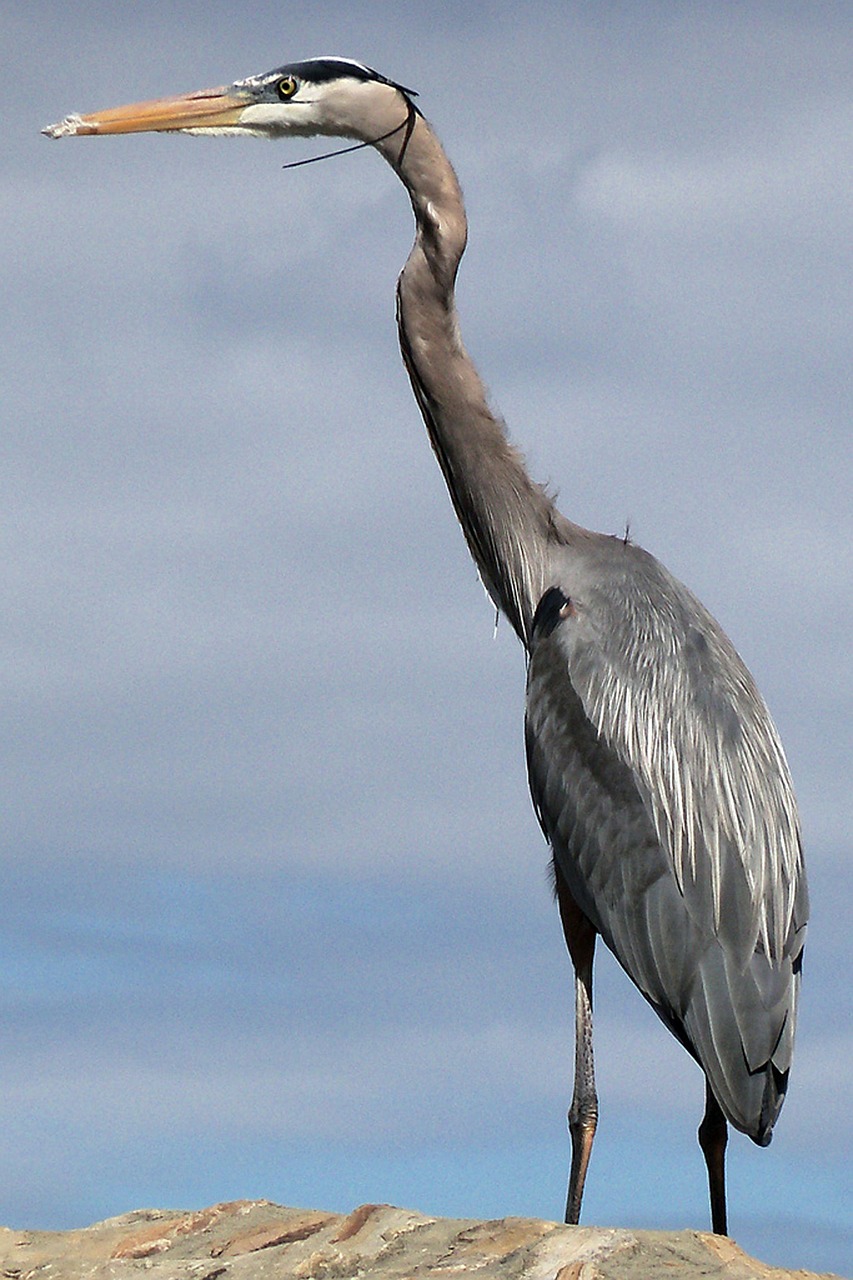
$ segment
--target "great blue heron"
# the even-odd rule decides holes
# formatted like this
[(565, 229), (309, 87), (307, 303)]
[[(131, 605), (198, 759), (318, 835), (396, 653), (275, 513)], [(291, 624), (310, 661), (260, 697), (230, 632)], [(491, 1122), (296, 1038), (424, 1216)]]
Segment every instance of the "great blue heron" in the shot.
[(484, 584), (519, 636), (527, 655), (526, 745), (533, 804), (552, 851), (557, 901), (575, 976), (575, 1080), (569, 1115), (572, 1149), (566, 1221), (576, 1224), (598, 1115), (592, 1047), (592, 967), (596, 934), (601, 936), (653, 1008), (698, 1063), (706, 1076), (706, 1106), (698, 1137), (707, 1164), (713, 1231), (727, 1232), (725, 1181), (727, 1120), (761, 1146), (768, 1144), (784, 1098), (791, 1062), (808, 904), (796, 806), (783, 748), (754, 682), (725, 634), (696, 598), (652, 556), (625, 538), (593, 533), (565, 519), (543, 487), (533, 482), (488, 404), (479, 376), (460, 339), (454, 295), (456, 273), (466, 244), (467, 224), (459, 183), (437, 137), (413, 101), (414, 93), (355, 60), (319, 58), (289, 64), (221, 88), (68, 118), (44, 131), (51, 137), (159, 130), (283, 137), (321, 134), (352, 138), (381, 152), (406, 187), (414, 210), (417, 236), (397, 286), (397, 317), (403, 359), (456, 513)]

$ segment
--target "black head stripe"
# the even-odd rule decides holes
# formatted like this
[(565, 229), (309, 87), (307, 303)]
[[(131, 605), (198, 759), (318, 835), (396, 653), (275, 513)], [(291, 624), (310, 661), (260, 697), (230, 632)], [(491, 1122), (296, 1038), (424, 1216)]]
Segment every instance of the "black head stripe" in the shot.
[(389, 85), (399, 90), (409, 97), (417, 96), (416, 92), (384, 76), (373, 69), (355, 61), (341, 58), (328, 57), (310, 59), (285, 65), (277, 69), (266, 78), (292, 76), (310, 83), (320, 84), (347, 77), (368, 82), (372, 81)]

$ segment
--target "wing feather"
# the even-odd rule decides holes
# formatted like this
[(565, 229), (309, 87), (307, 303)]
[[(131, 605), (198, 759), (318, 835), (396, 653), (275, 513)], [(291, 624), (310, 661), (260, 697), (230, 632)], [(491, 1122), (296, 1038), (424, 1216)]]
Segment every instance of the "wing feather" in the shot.
[[(567, 647), (572, 683), (593, 726), (632, 771), (662, 847), (668, 852), (680, 890), (709, 900), (716, 930), (724, 929), (721, 910), (724, 880), (732, 875), (729, 859), (750, 900), (752, 925), (748, 935), (739, 934), (741, 947), (751, 954), (759, 937), (767, 955), (778, 961), (785, 954), (802, 867), (798, 817), (789, 771), (778, 734), (751, 676), (716, 621), (691, 594), (646, 553), (630, 548), (645, 570), (641, 585), (628, 575), (601, 583), (591, 609), (606, 625), (591, 626)], [(649, 578), (656, 579), (655, 608), (649, 607)]]
[(799, 966), (808, 907), (796, 807), (788, 769), (775, 728), (748, 672), (719, 626), (695, 598), (648, 554), (622, 543), (623, 559), (607, 574), (598, 563), (587, 579), (566, 575), (558, 590), (567, 607), (536, 616), (530, 648), (526, 729), (529, 777), (536, 810), (568, 888), (644, 995), (702, 1065), (729, 1120), (760, 1142), (767, 1142), (785, 1092), (795, 1025)]

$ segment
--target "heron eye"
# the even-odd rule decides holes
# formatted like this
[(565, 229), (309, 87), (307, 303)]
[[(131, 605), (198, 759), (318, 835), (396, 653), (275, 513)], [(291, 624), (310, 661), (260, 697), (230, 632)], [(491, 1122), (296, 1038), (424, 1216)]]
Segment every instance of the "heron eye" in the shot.
[(279, 81), (276, 87), (278, 95), (282, 100), (286, 101), (292, 98), (299, 88), (299, 82), (294, 76), (286, 76)]

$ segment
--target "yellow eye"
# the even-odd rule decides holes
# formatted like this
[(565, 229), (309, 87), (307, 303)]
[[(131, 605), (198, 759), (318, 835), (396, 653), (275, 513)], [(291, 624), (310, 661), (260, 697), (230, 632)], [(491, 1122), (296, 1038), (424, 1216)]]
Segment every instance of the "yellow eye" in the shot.
[(279, 81), (276, 87), (279, 97), (285, 101), (291, 99), (295, 94), (299, 87), (299, 82), (294, 76), (286, 76)]

